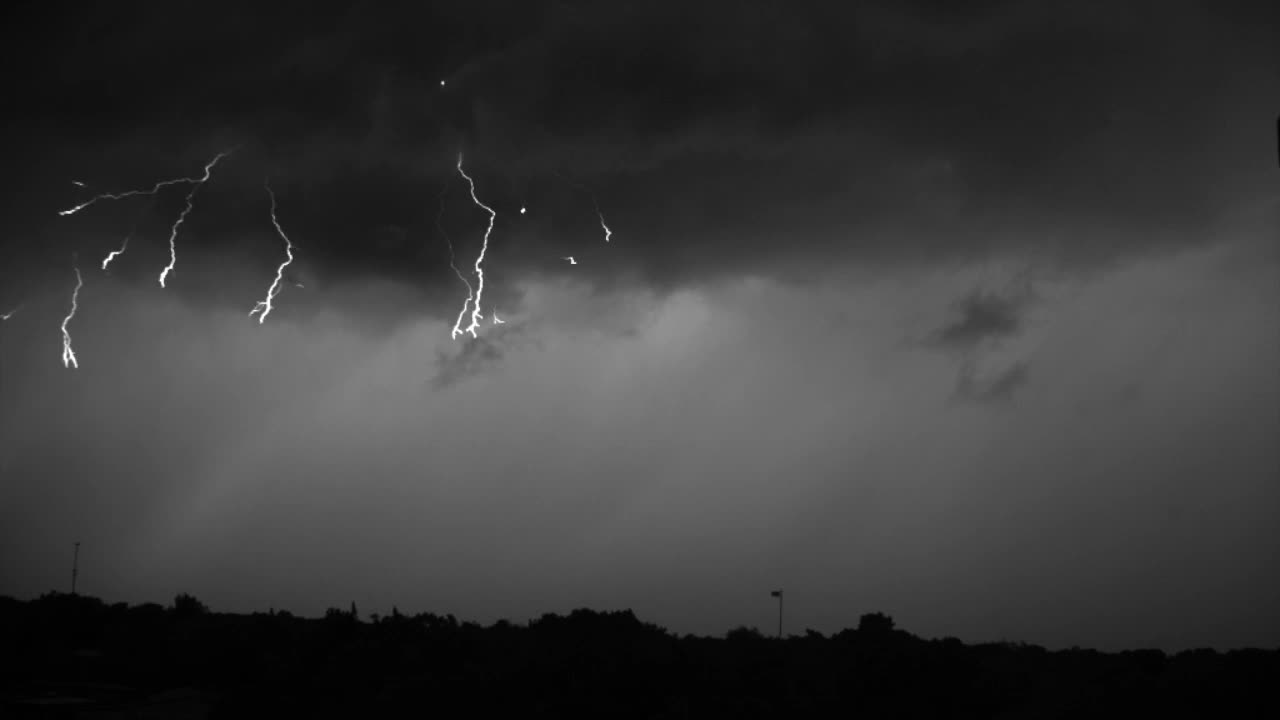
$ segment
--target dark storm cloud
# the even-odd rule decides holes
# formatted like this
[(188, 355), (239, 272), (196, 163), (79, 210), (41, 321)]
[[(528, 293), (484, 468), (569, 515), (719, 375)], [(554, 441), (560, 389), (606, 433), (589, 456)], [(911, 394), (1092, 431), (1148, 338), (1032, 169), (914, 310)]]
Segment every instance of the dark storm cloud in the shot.
[(456, 352), (437, 351), (437, 370), (431, 385), (437, 389), (449, 387), (470, 376), (476, 375), (500, 363), (504, 355), (500, 345), (501, 333), (486, 332), (486, 335), (473, 338), (464, 338), (462, 349)]
[(996, 341), (1016, 335), (1021, 327), (1021, 317), (1028, 300), (1022, 296), (1007, 296), (976, 289), (958, 303), (958, 315), (954, 320), (934, 333), (933, 342), (944, 349), (966, 352), (972, 351), (988, 341)]
[[(244, 145), (223, 181), (250, 193), (267, 173), (297, 191), (293, 217), (317, 272), (411, 274), (446, 281), (445, 256), (433, 241), (429, 197), (456, 178), (453, 153), (464, 146), (482, 195), (500, 210), (498, 256), (513, 276), (563, 254), (593, 249), (600, 243), (592, 200), (553, 177), (557, 170), (591, 188), (618, 235), (593, 266), (594, 277), (637, 272), (651, 283), (670, 283), (724, 273), (765, 271), (798, 279), (831, 260), (914, 261), (1014, 249), (1094, 261), (1145, 248), (1185, 244), (1257, 175), (1254, 146), (1269, 139), (1271, 115), (1257, 85), (1277, 71), (1270, 30), (1195, 3), (1111, 4), (984, 3), (959, 10), (931, 2), (783, 5), (772, 3), (485, 3), (449, 4), (409, 13), (363, 4), (329, 11), (302, 4), (138, 7), (99, 6), (24, 18), (10, 25), (14, 104), (25, 109), (6, 138), (10, 159), (8, 215), (27, 235), (48, 221), (55, 188), (84, 173), (113, 190), (190, 172), (221, 146)], [(513, 215), (526, 202), (535, 210), (528, 219)]]
[(1015, 340), (1024, 333), (1027, 313), (1037, 296), (1028, 272), (1023, 270), (1000, 292), (978, 288), (974, 289), (953, 304), (953, 317), (929, 335), (924, 344), (949, 354), (958, 365), (953, 399), (962, 402), (989, 406), (1007, 404), (1029, 378), (1029, 361), (1017, 360), (995, 372), (983, 369), (1005, 344)]
[(1018, 362), (989, 378), (979, 378), (976, 367), (971, 363), (964, 363), (959, 371), (954, 398), (958, 401), (982, 405), (993, 405), (1006, 404), (1012, 400), (1013, 396), (1029, 379), (1029, 368), (1027, 362)]

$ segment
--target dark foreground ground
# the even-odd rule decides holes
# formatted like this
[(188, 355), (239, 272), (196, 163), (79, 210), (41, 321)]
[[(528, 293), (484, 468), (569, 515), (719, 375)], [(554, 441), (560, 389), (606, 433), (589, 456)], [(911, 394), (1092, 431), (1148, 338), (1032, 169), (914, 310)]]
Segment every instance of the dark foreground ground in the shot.
[(324, 619), (303, 619), (281, 612), (240, 615), (211, 613), (192, 597), (179, 596), (173, 606), (108, 604), (91, 597), (51, 594), (29, 602), (0, 597), (0, 718), (480, 717), (705, 718), (898, 717), (1280, 717), (1280, 650), (1191, 651), (1170, 655), (1151, 650), (1106, 654), (1088, 650), (1049, 651), (1033, 646), (1013, 644), (966, 645), (954, 639), (925, 641), (895, 628), (884, 614), (865, 615), (858, 628), (827, 637), (812, 632), (779, 641), (742, 628), (722, 638), (678, 637), (623, 612), (577, 610), (566, 617), (550, 615), (522, 626), (501, 622), (489, 627), (428, 614), (359, 618), (349, 611), (330, 610)]

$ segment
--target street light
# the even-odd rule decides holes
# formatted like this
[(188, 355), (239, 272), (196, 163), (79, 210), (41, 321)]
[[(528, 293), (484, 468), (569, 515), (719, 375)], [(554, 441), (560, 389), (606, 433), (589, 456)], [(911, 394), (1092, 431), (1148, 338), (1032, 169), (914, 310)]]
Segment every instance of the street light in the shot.
[(778, 629), (778, 639), (782, 638), (783, 606), (783, 591), (780, 589), (771, 592), (771, 596), (778, 598), (779, 604)]

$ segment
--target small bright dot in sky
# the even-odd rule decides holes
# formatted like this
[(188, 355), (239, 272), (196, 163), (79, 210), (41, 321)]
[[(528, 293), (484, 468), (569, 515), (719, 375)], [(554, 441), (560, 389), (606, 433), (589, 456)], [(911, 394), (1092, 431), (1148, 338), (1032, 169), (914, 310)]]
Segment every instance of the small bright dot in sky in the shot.
[(526, 213), (526, 208), (522, 206), (519, 211), (522, 215)]
[(444, 80), (440, 80), (440, 86), (443, 87), (446, 85), (446, 81)]

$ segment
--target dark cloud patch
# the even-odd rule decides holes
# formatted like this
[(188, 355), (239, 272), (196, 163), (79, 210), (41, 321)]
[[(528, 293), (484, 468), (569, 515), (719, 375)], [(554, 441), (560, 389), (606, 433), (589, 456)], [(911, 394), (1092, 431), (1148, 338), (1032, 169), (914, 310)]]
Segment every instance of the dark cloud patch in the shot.
[(954, 399), (960, 402), (989, 406), (1006, 405), (1011, 402), (1015, 393), (1027, 383), (1030, 377), (1029, 362), (1017, 362), (990, 377), (981, 377), (974, 363), (965, 361), (959, 371), (954, 395)]
[(953, 321), (936, 331), (933, 336), (933, 342), (941, 348), (961, 352), (970, 352), (985, 344), (1014, 336), (1020, 331), (1022, 324), (1022, 312), (1026, 305), (1025, 297), (1007, 296), (980, 290), (976, 290), (958, 302), (958, 315)]
[(1029, 272), (1023, 270), (1001, 292), (978, 288), (967, 294), (954, 304), (954, 317), (928, 337), (927, 345), (952, 355), (958, 365), (954, 399), (961, 402), (988, 405), (1006, 404), (1029, 379), (1029, 362), (1017, 361), (994, 374), (980, 370), (984, 361), (1009, 341), (1015, 340), (1024, 332), (1027, 312), (1037, 297)]
[[(499, 235), (512, 250), (505, 269), (510, 279), (582, 248), (596, 219), (586, 198), (557, 189), (557, 170), (591, 187), (618, 234), (611, 253), (592, 266), (592, 278), (633, 277), (660, 287), (734, 273), (768, 273), (798, 280), (831, 263), (927, 262), (1007, 251), (1048, 253), (1064, 260), (1098, 262), (1136, 251), (1203, 241), (1203, 228), (1272, 167), (1257, 165), (1274, 113), (1256, 87), (1280, 68), (1266, 27), (1186, 1), (1156, 5), (987, 3), (955, 10), (935, 3), (748, 3), (539, 4), (490, 1), (393, 10), (363, 3), (320, 10), (304, 4), (123, 6), (22, 10), (8, 27), (11, 106), (20, 107), (3, 139), (7, 162), (0, 211), (20, 239), (47, 232), (72, 178), (87, 176), (104, 188), (124, 189), (191, 172), (222, 146), (243, 146), (223, 182), (249, 196), (268, 174), (290, 189), (314, 273), (398, 275), (426, 284), (447, 280), (447, 257), (430, 244), (430, 197), (456, 179), (454, 157), (463, 148), (483, 196), (500, 211)], [(209, 232), (202, 243), (228, 243), (227, 233)], [(515, 214), (527, 202), (532, 217)]]
[(485, 335), (472, 338), (467, 335), (461, 345), (461, 349), (455, 352), (437, 351), (437, 369), (431, 383), (432, 387), (437, 390), (450, 387), (469, 377), (479, 374), (495, 367), (503, 360), (504, 352), (500, 344), (503, 331), (493, 332), (486, 324)]

